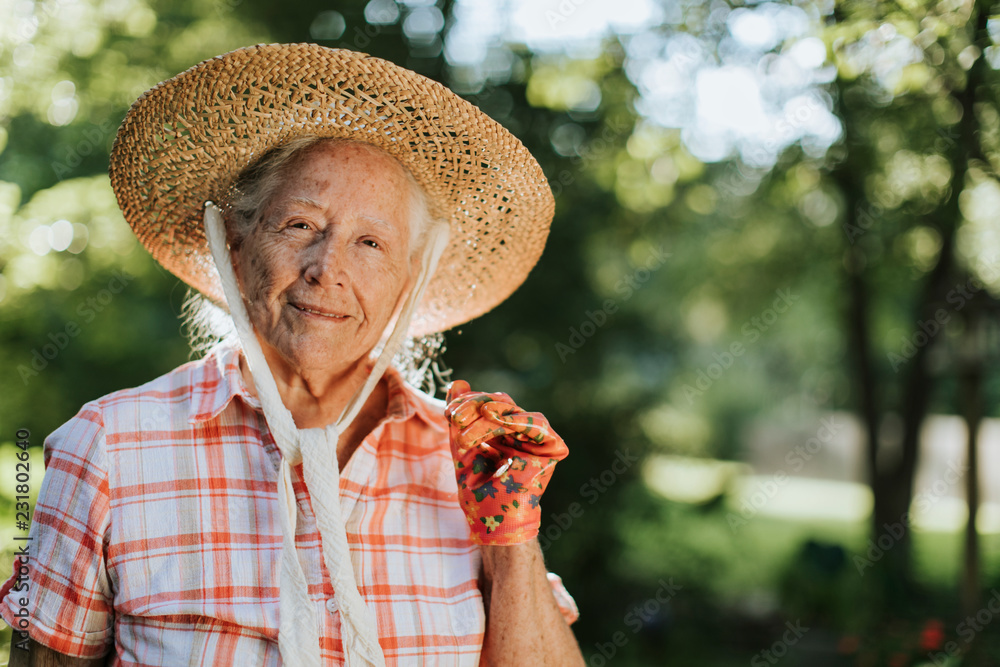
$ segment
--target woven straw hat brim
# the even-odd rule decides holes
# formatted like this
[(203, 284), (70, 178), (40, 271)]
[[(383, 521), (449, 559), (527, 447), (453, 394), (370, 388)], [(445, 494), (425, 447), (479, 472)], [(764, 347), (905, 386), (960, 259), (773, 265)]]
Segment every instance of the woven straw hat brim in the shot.
[(110, 180), (125, 218), (153, 257), (176, 276), (221, 305), (226, 303), (202, 228), (204, 201), (222, 201), (240, 172), (272, 148), (304, 134), (361, 140), (382, 148), (401, 161), (428, 192), (434, 213), (450, 221), (451, 238), (411, 325), (411, 336), (447, 330), (493, 309), (522, 284), (542, 253), (554, 212), (554, 198), (539, 165), (523, 144), (500, 124), (438, 82), (384, 60), (353, 51), (308, 44), (268, 44), (243, 48), (205, 61), (147, 91), (132, 106), (119, 129), (110, 158)]

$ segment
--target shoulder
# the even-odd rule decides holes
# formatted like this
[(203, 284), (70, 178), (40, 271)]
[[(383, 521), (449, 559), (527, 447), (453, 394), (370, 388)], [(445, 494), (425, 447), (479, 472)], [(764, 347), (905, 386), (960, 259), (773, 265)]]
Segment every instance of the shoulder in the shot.
[(90, 404), (102, 414), (107, 428), (117, 430), (124, 425), (145, 430), (154, 429), (174, 417), (190, 418), (196, 415), (204, 397), (219, 389), (222, 378), (216, 367), (218, 360), (213, 354), (204, 358), (186, 363), (140, 386), (120, 390), (101, 397)]
[(181, 425), (188, 425), (209, 397), (218, 392), (223, 379), (219, 366), (221, 360), (218, 353), (213, 352), (202, 359), (188, 362), (140, 386), (118, 390), (86, 403), (72, 418), (53, 432), (45, 441), (45, 457), (47, 462), (52, 453), (95, 460), (103, 456), (103, 451), (98, 451), (98, 440), (107, 443), (99, 449), (144, 432), (174, 429)]
[[(390, 404), (387, 424), (378, 441), (378, 457), (385, 469), (378, 479), (387, 486), (406, 490), (406, 495), (433, 502), (427, 507), (433, 506), (445, 496), (439, 495), (457, 493), (456, 482), (449, 435), (449, 425), (444, 416), (445, 402), (430, 395), (405, 382), (399, 382), (390, 387)], [(463, 530), (468, 531), (460, 508), (455, 504)]]
[(448, 434), (448, 423), (444, 415), (446, 404), (444, 400), (432, 396), (404, 381), (401, 385), (401, 389), (405, 393), (408, 403), (412, 406), (414, 414), (430, 429), (444, 434)]

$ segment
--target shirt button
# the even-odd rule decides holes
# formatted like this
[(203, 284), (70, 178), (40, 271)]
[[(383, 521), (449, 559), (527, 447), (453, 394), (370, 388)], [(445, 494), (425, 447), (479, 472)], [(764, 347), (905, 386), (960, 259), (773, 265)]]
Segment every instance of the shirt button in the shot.
[(338, 610), (338, 604), (335, 598), (331, 598), (326, 601), (326, 606), (329, 612), (334, 613)]

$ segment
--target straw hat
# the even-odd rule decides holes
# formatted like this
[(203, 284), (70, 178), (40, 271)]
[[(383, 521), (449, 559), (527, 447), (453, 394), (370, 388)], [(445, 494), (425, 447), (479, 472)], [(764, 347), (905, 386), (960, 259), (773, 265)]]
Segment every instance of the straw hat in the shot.
[(240, 172), (270, 149), (303, 134), (357, 139), (380, 147), (401, 161), (427, 191), (434, 214), (451, 221), (451, 238), (416, 312), (408, 332), (414, 336), (445, 330), (492, 310), (522, 284), (543, 250), (554, 211), (554, 198), (539, 165), (520, 141), (498, 123), (441, 84), (395, 64), (362, 53), (310, 44), (268, 44), (243, 48), (209, 59), (147, 91), (133, 104), (118, 131), (110, 159), (110, 179), (120, 207), (139, 240), (166, 269), (219, 304), (225, 302), (202, 224), (205, 200), (223, 201)]

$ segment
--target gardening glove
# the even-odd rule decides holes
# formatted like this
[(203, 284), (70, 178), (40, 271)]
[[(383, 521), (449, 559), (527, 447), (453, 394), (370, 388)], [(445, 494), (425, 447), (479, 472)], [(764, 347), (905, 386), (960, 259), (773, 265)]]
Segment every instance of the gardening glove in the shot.
[(539, 501), (550, 479), (555, 463), (568, 455), (568, 448), (542, 414), (525, 412), (505, 393), (472, 392), (468, 382), (457, 380), (449, 387), (445, 415), (449, 422), (450, 438), (459, 490), (459, 500), (469, 522), (474, 543), (490, 545), (511, 545), (529, 541), (538, 535), (541, 517)]

